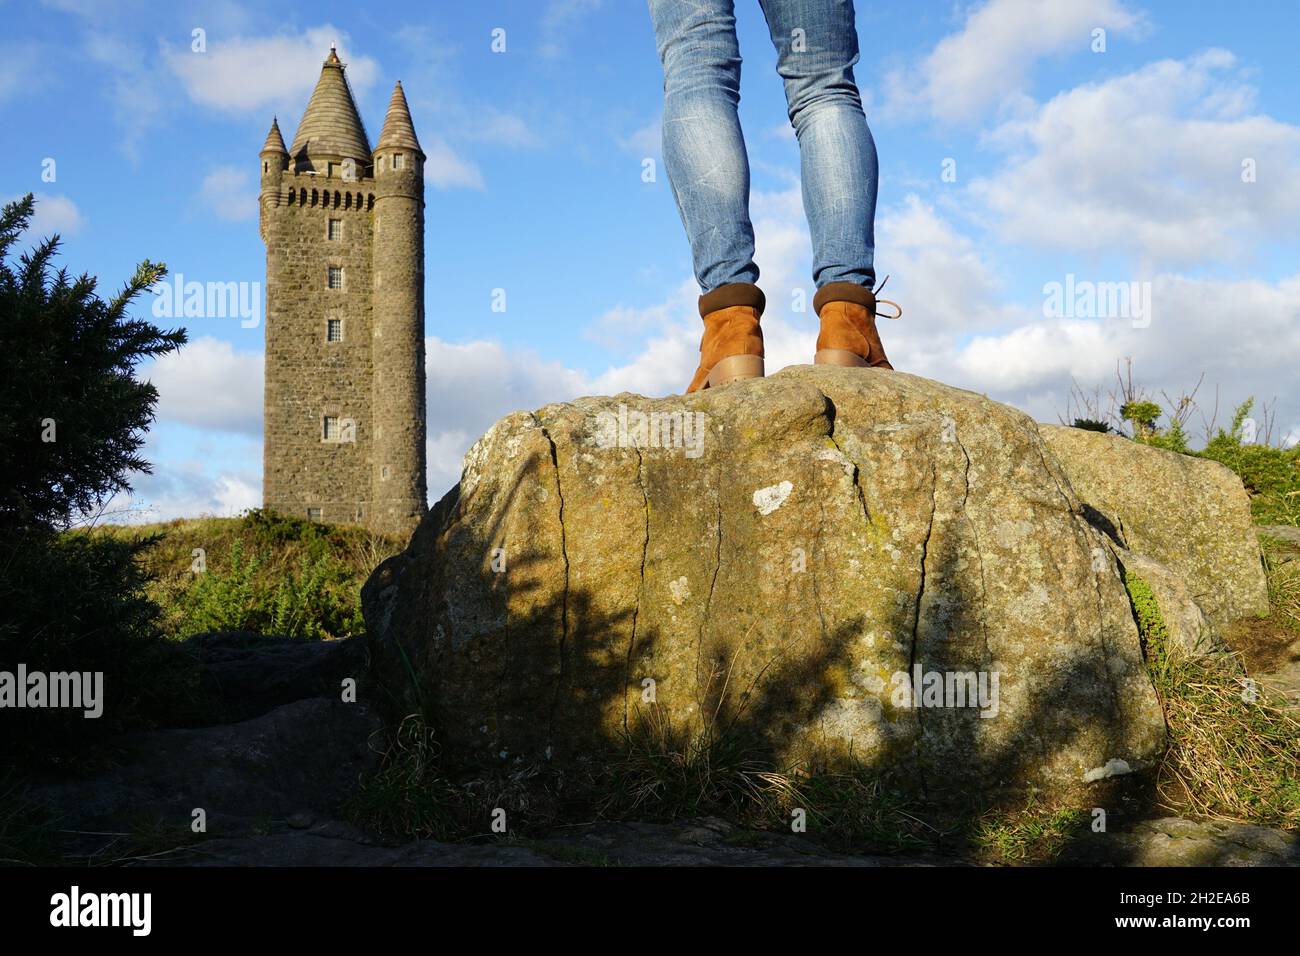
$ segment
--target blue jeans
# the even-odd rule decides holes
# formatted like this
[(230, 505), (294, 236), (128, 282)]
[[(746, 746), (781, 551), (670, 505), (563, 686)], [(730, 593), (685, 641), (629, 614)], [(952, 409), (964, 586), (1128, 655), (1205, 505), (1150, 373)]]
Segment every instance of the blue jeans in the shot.
[[(734, 0), (647, 0), (664, 71), (663, 159), (692, 251), (696, 279), (704, 294), (728, 283), (754, 283), (760, 273), (754, 261), (754, 235), (749, 213), (749, 166), (738, 114), (741, 59), (735, 28)], [(813, 246), (813, 277), (817, 289), (830, 282), (850, 282), (870, 288), (874, 283), (874, 222), (879, 164), (852, 70), (859, 57), (852, 0), (759, 0), (778, 54), (777, 71), (783, 77), (789, 117), (799, 142), (803, 199)]]

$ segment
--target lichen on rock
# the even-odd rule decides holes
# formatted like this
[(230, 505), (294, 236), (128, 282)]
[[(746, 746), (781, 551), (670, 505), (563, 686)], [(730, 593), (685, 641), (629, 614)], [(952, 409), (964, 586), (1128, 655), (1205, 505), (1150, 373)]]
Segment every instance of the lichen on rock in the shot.
[[(748, 735), (777, 767), (862, 764), (891, 772), (929, 791), (985, 789), (1032, 783), (1049, 790), (1077, 786), (1088, 771), (1118, 759), (1137, 771), (1150, 765), (1165, 744), (1162, 712), (1143, 667), (1138, 635), (1119, 568), (1031, 419), (983, 396), (899, 372), (794, 366), (770, 377), (686, 396), (585, 398), (503, 418), (468, 454), (465, 480), (427, 515), (406, 552), (380, 566), (363, 593), (374, 674), (397, 711), (425, 707), (448, 754), (472, 763), (594, 760), (652, 718), (685, 738), (708, 731)], [(630, 412), (665, 429), (653, 436), (593, 427)], [(674, 443), (672, 423), (689, 417), (703, 428), (698, 443)], [(997, 690), (996, 707), (980, 707), (980, 688)], [(504, 571), (493, 570), (492, 553), (504, 553)]]

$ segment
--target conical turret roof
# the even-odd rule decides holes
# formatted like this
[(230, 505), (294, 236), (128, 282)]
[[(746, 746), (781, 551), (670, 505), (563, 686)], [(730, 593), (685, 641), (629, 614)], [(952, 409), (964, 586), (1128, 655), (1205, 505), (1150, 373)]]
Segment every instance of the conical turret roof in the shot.
[(278, 118), (273, 118), (273, 123), (261, 151), (262, 153), (271, 152), (287, 155), (287, 150), (280, 130), (278, 126)]
[(353, 159), (365, 164), (369, 163), (372, 156), (367, 136), (345, 76), (344, 66), (332, 47), (294, 138), (290, 152), (294, 159), (324, 157)]
[(406, 98), (400, 81), (397, 81), (391, 98), (382, 130), (375, 150), (397, 147), (412, 149), (424, 156), (415, 133)]

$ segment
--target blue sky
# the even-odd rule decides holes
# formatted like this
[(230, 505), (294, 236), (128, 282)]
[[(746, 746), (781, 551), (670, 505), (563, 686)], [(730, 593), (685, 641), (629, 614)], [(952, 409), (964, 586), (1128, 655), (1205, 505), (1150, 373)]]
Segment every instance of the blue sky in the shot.
[[(290, 140), (331, 41), (337, 41), (373, 142), (394, 81), (402, 80), (428, 161), (426, 302), (429, 359), (430, 495), (434, 500), (456, 480), (461, 454), (502, 413), (588, 393), (680, 391), (691, 375), (699, 333), (688, 252), (661, 164), (653, 183), (642, 180), (643, 161), (658, 161), (662, 76), (641, 0), (384, 4), (0, 0), (0, 127), (7, 131), (0, 197), (39, 194), (38, 231), (63, 233), (65, 262), (114, 289), (146, 256), (198, 281), (263, 282), (265, 258), (256, 223), (257, 154), (274, 114)], [(1300, 338), (1300, 67), (1294, 53), (1300, 9), (1286, 0), (1244, 0), (1225, 18), (1223, 3), (1113, 0), (997, 0), (969, 3), (858, 2), (857, 22), (864, 54), (857, 73), (881, 161), (876, 264), (907, 315), (882, 330), (895, 367), (990, 394), (1051, 422), (1064, 413), (1071, 386), (1111, 388), (1116, 361), (1128, 356), (1152, 395), (1189, 388), (1205, 373), (1199, 398), (1275, 400), (1274, 437), (1300, 435), (1300, 400), (1294, 385)], [(143, 370), (161, 389), (160, 417), (148, 443), (156, 474), (139, 478), (136, 497), (113, 503), (124, 521), (234, 511), (259, 504), (262, 329), (216, 318), (190, 320), (191, 346)], [(799, 200), (797, 153), (758, 0), (737, 0), (743, 69), (741, 115), (749, 148), (770, 368), (809, 360), (817, 327), (812, 313), (791, 310), (797, 288), (811, 296), (808, 241)], [(1151, 283), (1150, 321), (1106, 314), (1045, 315), (1044, 286), (1072, 275), (1082, 281)], [(507, 312), (490, 309), (496, 288), (506, 289)], [(505, 53), (492, 52), (492, 30), (505, 30)], [(207, 49), (192, 51), (194, 30), (202, 30)]]

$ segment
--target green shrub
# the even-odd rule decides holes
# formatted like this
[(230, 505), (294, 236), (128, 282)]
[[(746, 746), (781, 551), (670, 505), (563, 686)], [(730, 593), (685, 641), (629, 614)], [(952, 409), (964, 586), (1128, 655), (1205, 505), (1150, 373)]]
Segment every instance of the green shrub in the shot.
[(44, 239), (19, 256), (17, 246), (35, 211), (31, 194), (0, 210), (0, 608), (0, 669), (11, 671), (21, 664), (33, 672), (102, 672), (102, 717), (87, 720), (81, 709), (16, 709), (5, 713), (6, 746), (0, 750), (0, 760), (59, 762), (74, 748), (84, 750), (106, 733), (183, 715), (196, 683), (191, 670), (159, 632), (160, 615), (148, 592), (152, 582), (138, 559), (149, 543), (62, 533), (117, 494), (131, 491), (130, 477), (151, 467), (140, 455), (159, 398), (155, 386), (134, 376), (139, 362), (177, 351), (187, 340), (183, 330), (166, 331), (128, 313), (133, 300), (166, 275), (164, 266), (144, 261), (118, 294), (106, 299), (97, 294), (97, 280), (86, 273), (76, 277), (57, 265), (58, 236)]
[(189, 592), (182, 632), (186, 634), (227, 630), (255, 630), (259, 611), (254, 579), (264, 560), (258, 555), (245, 556), (243, 542), (235, 539), (230, 546), (229, 565), (223, 570), (209, 569), (196, 576), (194, 585)]
[(1244, 441), (1243, 425), (1253, 405), (1253, 398), (1237, 408), (1230, 431), (1221, 429), (1198, 455), (1222, 463), (1238, 474), (1252, 499), (1252, 513), (1257, 523), (1300, 526), (1300, 445), (1285, 449)]
[(1147, 400), (1133, 400), (1122, 405), (1119, 413), (1121, 418), (1130, 423), (1135, 438), (1142, 439), (1149, 437), (1155, 433), (1157, 428), (1156, 424), (1163, 411), (1158, 403)]
[(364, 627), (360, 611), (359, 592), (363, 581), (341, 558), (327, 551), (311, 556), (313, 549), (302, 550), (293, 564), (275, 574), (266, 573), (271, 563), (271, 550), (247, 554), (242, 540), (236, 539), (230, 543), (228, 563), (195, 575), (191, 587), (176, 599), (182, 615), (178, 630), (180, 636), (210, 631), (239, 630), (313, 639), (345, 638), (361, 633)]
[(1112, 433), (1113, 429), (1108, 423), (1094, 419), (1080, 418), (1075, 418), (1072, 423), (1075, 428), (1103, 433)]
[(1142, 443), (1167, 450), (1184, 454), (1191, 454), (1192, 450), (1186, 433), (1181, 422), (1174, 418), (1165, 429), (1153, 429), (1148, 433), (1136, 436), (1136, 440)]

